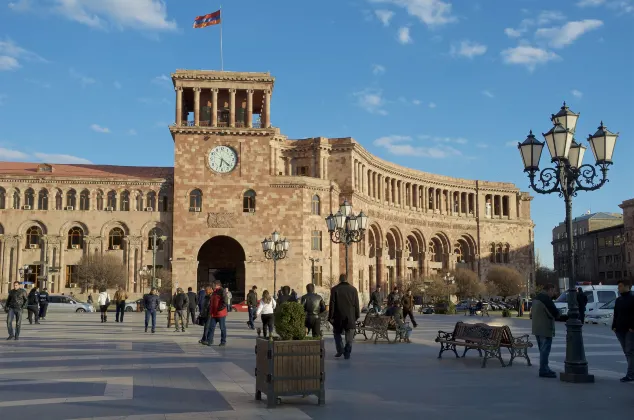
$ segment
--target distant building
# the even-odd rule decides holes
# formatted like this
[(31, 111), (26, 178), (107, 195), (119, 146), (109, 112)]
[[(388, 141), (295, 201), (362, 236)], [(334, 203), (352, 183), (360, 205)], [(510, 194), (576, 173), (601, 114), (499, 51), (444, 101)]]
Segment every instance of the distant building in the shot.
[[(629, 271), (626, 265), (624, 218), (621, 214), (615, 213), (598, 212), (587, 214), (573, 219), (573, 237), (576, 251), (575, 255), (576, 281), (597, 283), (612, 284), (625, 277)], [(554, 268), (559, 277), (569, 277), (568, 268), (568, 248), (565, 224), (563, 222), (553, 229), (553, 241)]]
[(634, 274), (634, 262), (631, 257), (634, 253), (634, 198), (625, 201), (619, 206), (623, 211), (623, 216), (625, 240), (624, 251), (627, 270), (630, 277)]

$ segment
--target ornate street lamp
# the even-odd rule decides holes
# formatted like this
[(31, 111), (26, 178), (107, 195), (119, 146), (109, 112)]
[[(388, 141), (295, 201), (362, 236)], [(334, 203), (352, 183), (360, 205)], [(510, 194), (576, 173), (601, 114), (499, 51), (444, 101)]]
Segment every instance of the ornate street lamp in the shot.
[(151, 288), (157, 288), (156, 281), (156, 256), (159, 246), (167, 240), (167, 236), (157, 234), (157, 229), (153, 229), (151, 239), (152, 239), (151, 243), (152, 249), (152, 279)]
[[(593, 191), (599, 189), (608, 181), (607, 172), (611, 164), (618, 133), (612, 133), (601, 123), (596, 133), (587, 137), (595, 159), (595, 165), (581, 164), (587, 147), (577, 143), (573, 137), (579, 115), (569, 110), (565, 103), (559, 112), (551, 116), (554, 127), (543, 135), (555, 166), (539, 170), (539, 162), (544, 144), (536, 139), (531, 130), (526, 140), (518, 144), (525, 171), (528, 175), (531, 188), (538, 193), (543, 194), (557, 193), (564, 198), (566, 215), (567, 249), (568, 255), (566, 261), (569, 280), (568, 307), (565, 372), (560, 374), (560, 380), (567, 382), (593, 382), (595, 376), (588, 374), (588, 365), (585, 355), (582, 332), (582, 325), (579, 319), (579, 309), (576, 297), (575, 272), (575, 249), (573, 241), (572, 199), (580, 191)], [(540, 185), (535, 184), (536, 175)], [(602, 174), (598, 176), (597, 167)]]
[(332, 213), (325, 219), (330, 238), (333, 243), (341, 244), (345, 244), (345, 265), (346, 277), (349, 281), (348, 270), (348, 249), (351, 244), (363, 240), (365, 231), (367, 229), (368, 217), (361, 211), (356, 217), (352, 212), (352, 205), (345, 199), (341, 205), (339, 210), (334, 216)]
[(290, 246), (290, 242), (286, 239), (282, 239), (279, 233), (275, 230), (269, 238), (265, 238), (261, 243), (265, 258), (273, 260), (274, 266), (274, 287), (271, 295), (275, 295), (277, 290), (276, 283), (276, 269), (277, 261), (286, 258)]

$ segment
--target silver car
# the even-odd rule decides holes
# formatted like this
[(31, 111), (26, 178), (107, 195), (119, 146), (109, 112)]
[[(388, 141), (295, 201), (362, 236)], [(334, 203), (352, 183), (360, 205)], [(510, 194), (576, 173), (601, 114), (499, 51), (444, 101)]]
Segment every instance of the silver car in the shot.
[(49, 295), (49, 302), (47, 311), (52, 312), (63, 312), (67, 313), (74, 312), (80, 313), (91, 312), (95, 312), (94, 308), (90, 303), (81, 302), (77, 299), (73, 297), (62, 295)]

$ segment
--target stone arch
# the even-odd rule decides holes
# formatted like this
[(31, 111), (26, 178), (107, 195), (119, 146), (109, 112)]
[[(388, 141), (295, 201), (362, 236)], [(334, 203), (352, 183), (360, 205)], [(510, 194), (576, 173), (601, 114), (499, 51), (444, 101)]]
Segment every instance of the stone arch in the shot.
[(449, 270), (449, 265), (450, 255), (452, 252), (449, 237), (443, 232), (438, 232), (432, 235), (428, 243), (428, 258), (430, 271), (437, 273), (445, 272)]
[(382, 248), (382, 235), (381, 231), (380, 226), (375, 223), (372, 223), (367, 230), (368, 241), (369, 251), (368, 256), (371, 258), (375, 258), (377, 255), (377, 251)]
[(161, 229), (166, 235), (170, 233), (168, 227), (168, 225), (163, 222), (155, 221), (149, 221), (144, 224), (141, 229), (141, 236), (145, 238), (146, 237), (148, 236), (151, 229), (156, 228), (154, 227)]
[(76, 221), (66, 221), (61, 227), (59, 231), (59, 235), (65, 237), (68, 233), (68, 232), (72, 227), (77, 226), (81, 228), (84, 234), (84, 236), (89, 235), (89, 230), (86, 224), (82, 222)]
[(225, 288), (229, 288), (236, 299), (243, 299), (245, 290), (245, 268), (246, 254), (243, 246), (235, 239), (229, 236), (219, 235), (208, 239), (200, 248), (197, 256), (198, 266), (198, 272), (197, 277), (198, 289), (209, 284), (214, 280), (220, 280)]
[(130, 231), (127, 225), (123, 222), (115, 220), (112, 220), (107, 222), (102, 226), (100, 234), (101, 237), (107, 238), (110, 230), (116, 227), (120, 227), (123, 231), (126, 236), (130, 235)]
[(27, 232), (25, 231), (32, 226), (36, 226), (40, 227), (41, 230), (43, 235), (49, 234), (48, 233), (47, 228), (45, 224), (41, 221), (37, 220), (30, 219), (30, 220), (25, 221), (20, 224), (18, 230), (18, 234), (23, 235)]

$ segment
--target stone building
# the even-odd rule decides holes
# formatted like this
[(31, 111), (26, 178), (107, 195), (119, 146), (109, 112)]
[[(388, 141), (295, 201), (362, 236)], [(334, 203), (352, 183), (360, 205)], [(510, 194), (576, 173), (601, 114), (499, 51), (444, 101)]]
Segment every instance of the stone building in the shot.
[[(0, 272), (3, 292), (18, 275), (19, 267), (46, 259), (61, 270), (52, 277), (53, 291), (62, 292), (73, 283), (73, 266), (84, 253), (111, 253), (120, 257), (128, 269), (128, 290), (141, 294), (146, 286), (139, 280), (139, 272), (153, 257), (148, 237), (155, 228), (168, 237), (157, 256), (157, 263), (172, 270), (174, 284), (182, 287), (202, 285), (217, 277), (240, 296), (252, 285), (272, 289), (273, 263), (263, 257), (261, 241), (276, 230), (290, 241), (290, 250), (286, 258), (277, 262), (277, 285), (287, 284), (299, 292), (313, 279), (319, 286), (345, 270), (343, 246), (332, 244), (323, 220), (347, 198), (356, 213), (363, 209), (371, 221), (363, 241), (350, 247), (349, 278), (364, 293), (378, 285), (389, 286), (409, 277), (441, 273), (460, 267), (472, 268), (482, 279), (494, 264), (508, 264), (518, 269), (530, 283), (534, 275), (533, 224), (530, 213), (531, 196), (510, 183), (460, 179), (408, 169), (373, 156), (352, 138), (327, 138), (289, 139), (271, 124), (271, 99), (275, 80), (267, 73), (254, 73), (179, 70), (172, 74), (176, 95), (175, 123), (169, 127), (175, 148), (174, 168), (119, 167), (115, 166), (0, 163)], [(43, 207), (41, 197), (49, 198)]]
[(634, 199), (628, 199), (618, 206), (623, 210), (624, 235), (625, 237), (624, 251), (625, 255), (624, 255), (627, 271), (631, 280), (634, 273), (634, 261), (631, 259), (634, 254)]
[[(576, 281), (608, 284), (615, 284), (619, 280), (627, 276), (625, 253), (623, 215), (615, 213), (598, 212), (584, 215), (573, 219), (573, 233), (575, 248), (575, 255)], [(568, 248), (566, 230), (563, 222), (553, 229), (553, 242), (554, 268), (560, 277), (568, 278)]]

